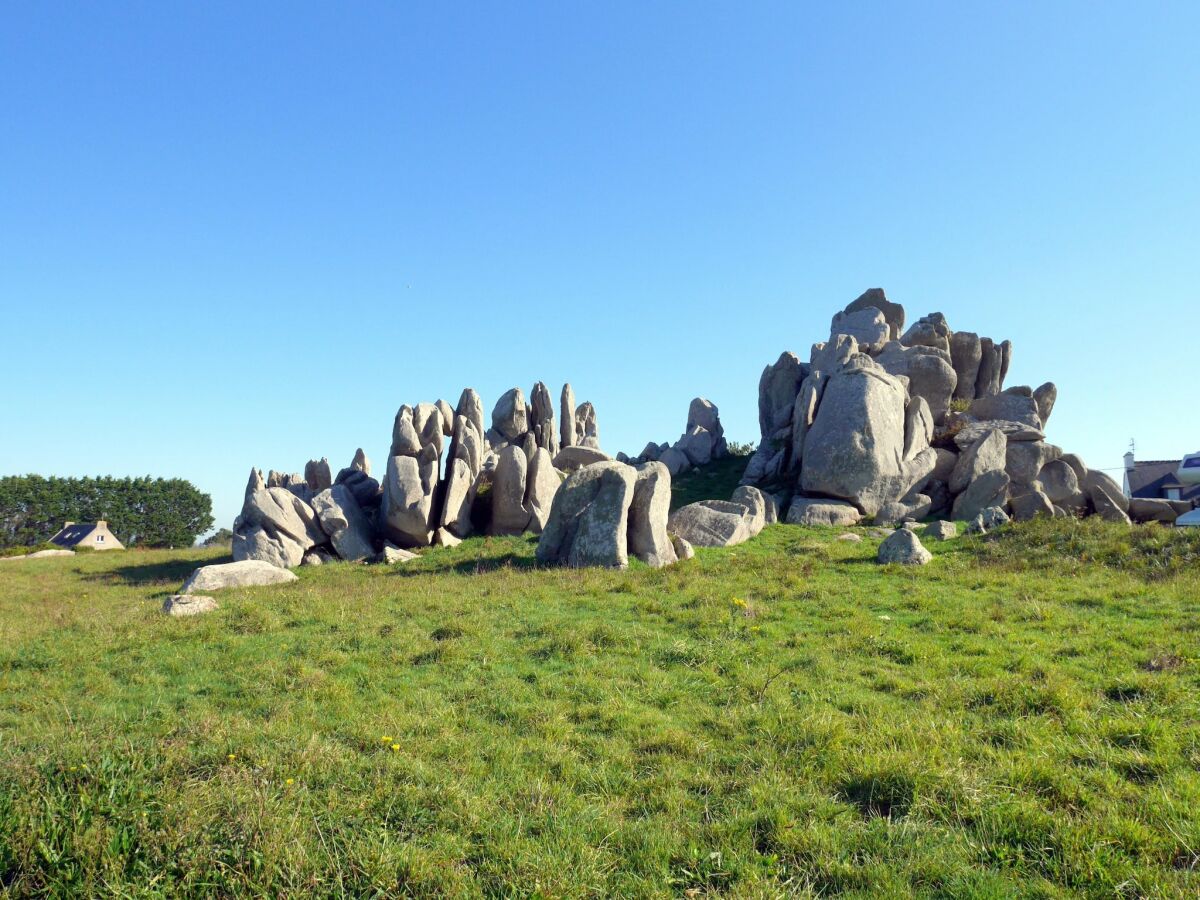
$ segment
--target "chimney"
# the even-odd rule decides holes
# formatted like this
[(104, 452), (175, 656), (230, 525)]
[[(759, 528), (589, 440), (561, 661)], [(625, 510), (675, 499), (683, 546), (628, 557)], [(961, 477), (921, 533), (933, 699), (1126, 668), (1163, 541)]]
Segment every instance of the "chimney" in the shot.
[(1133, 450), (1129, 450), (1124, 456), (1124, 464), (1126, 473), (1130, 473), (1134, 471), (1135, 467), (1135, 456)]
[(66, 521), (63, 527), (64, 529), (69, 528), (75, 524), (73, 521)]
[(96, 526), (99, 527), (107, 527), (107, 521), (101, 519), (96, 522)]

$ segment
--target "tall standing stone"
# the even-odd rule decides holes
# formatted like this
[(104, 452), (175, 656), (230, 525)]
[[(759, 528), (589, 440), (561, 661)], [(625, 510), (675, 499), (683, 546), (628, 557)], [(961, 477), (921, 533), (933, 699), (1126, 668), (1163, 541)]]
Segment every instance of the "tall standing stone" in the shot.
[(576, 439), (575, 402), (573, 390), (569, 383), (564, 383), (560, 397), (560, 450), (575, 445)]
[(952, 363), (957, 376), (956, 386), (953, 395), (954, 399), (975, 400), (975, 393), (982, 356), (981, 341), (978, 334), (969, 332), (954, 332), (950, 339), (950, 348)]
[(629, 512), (628, 533), (629, 552), (648, 565), (657, 568), (673, 564), (677, 559), (667, 528), (671, 496), (671, 476), (665, 465), (659, 462), (648, 462), (638, 467), (632, 500)]
[(544, 383), (539, 381), (533, 386), (530, 396), (529, 430), (533, 434), (537, 446), (546, 449), (552, 457), (557, 454), (559, 447), (559, 436), (556, 432), (553, 405), (550, 394)]
[(601, 462), (583, 468), (570, 475), (556, 493), (552, 505), (551, 514), (539, 541), (536, 555), (539, 562), (545, 564), (559, 563), (574, 567), (597, 566), (624, 568), (628, 565), (627, 535), (629, 510), (633, 496), (636, 474), (632, 467), (616, 462)]

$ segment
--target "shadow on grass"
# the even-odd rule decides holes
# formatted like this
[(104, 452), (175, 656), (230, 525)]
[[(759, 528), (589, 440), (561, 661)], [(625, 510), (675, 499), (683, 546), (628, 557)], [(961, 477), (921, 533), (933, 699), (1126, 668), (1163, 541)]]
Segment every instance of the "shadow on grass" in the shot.
[(510, 552), (492, 556), (482, 556), (468, 559), (456, 558), (441, 560), (424, 558), (417, 566), (411, 568), (409, 564), (400, 564), (393, 574), (399, 577), (419, 577), (434, 574), (447, 574), (478, 575), (506, 568), (527, 570), (539, 568), (535, 557)]
[(221, 564), (233, 562), (231, 555), (201, 561), (182, 559), (136, 565), (121, 566), (107, 572), (89, 573), (82, 576), (87, 581), (141, 585), (177, 582), (181, 582), (201, 565)]

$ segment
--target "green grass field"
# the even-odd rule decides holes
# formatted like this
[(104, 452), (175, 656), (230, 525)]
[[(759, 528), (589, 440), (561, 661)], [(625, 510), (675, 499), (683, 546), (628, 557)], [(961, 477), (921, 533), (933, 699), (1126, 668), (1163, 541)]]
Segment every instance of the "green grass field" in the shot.
[(1200, 535), (1056, 521), (933, 545), (934, 563), (914, 571), (875, 565), (876, 540), (837, 542), (837, 533), (774, 525), (752, 542), (658, 571), (635, 564), (627, 572), (535, 570), (532, 539), (475, 539), (393, 568), (339, 564), (300, 571), (298, 583), (222, 593), (220, 611), (188, 621), (166, 618), (158, 607), (196, 564), (223, 559), (220, 551), (138, 551), (3, 563), (0, 569), (0, 894), (14, 896), (547, 896), (1196, 897), (1200, 892)]

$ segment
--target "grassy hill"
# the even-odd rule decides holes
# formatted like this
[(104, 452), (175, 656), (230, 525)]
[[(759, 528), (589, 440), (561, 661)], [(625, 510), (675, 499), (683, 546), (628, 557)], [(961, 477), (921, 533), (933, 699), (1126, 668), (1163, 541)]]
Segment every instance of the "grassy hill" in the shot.
[(913, 571), (875, 565), (876, 541), (838, 542), (837, 533), (774, 525), (753, 542), (657, 571), (635, 564), (627, 572), (535, 570), (531, 539), (475, 539), (394, 568), (335, 565), (303, 570), (295, 584), (222, 593), (220, 611), (188, 621), (163, 617), (160, 602), (196, 564), (223, 559), (221, 550), (127, 552), (3, 563), (0, 569), (0, 894), (19, 896), (763, 896), (1197, 896), (1200, 843), (1200, 536), (1149, 529), (1128, 532), (1091, 521), (1045, 523), (932, 546), (934, 563)]

